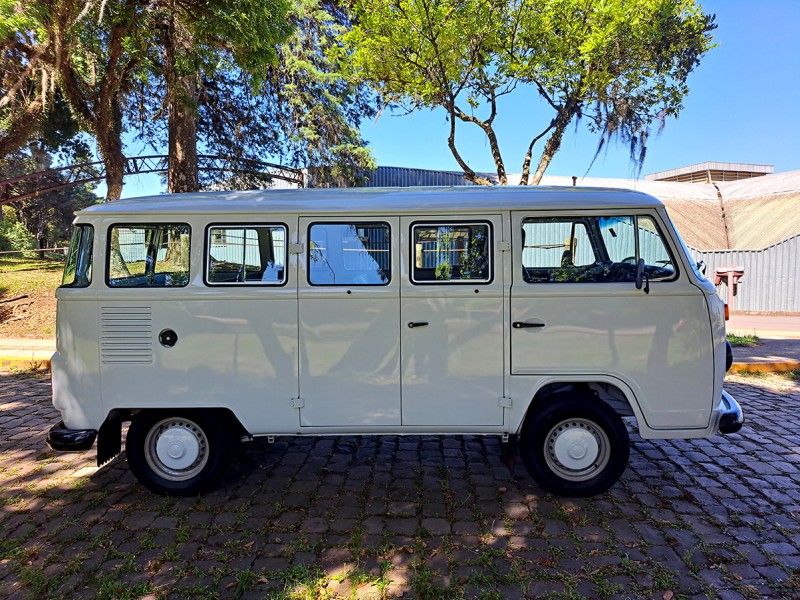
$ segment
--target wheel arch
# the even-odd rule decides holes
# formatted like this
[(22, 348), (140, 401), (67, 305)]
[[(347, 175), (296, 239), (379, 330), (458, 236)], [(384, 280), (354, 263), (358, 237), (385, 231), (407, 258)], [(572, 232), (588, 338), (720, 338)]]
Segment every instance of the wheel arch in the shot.
[(552, 377), (543, 379), (532, 392), (529, 400), (516, 427), (516, 434), (520, 434), (528, 415), (533, 410), (547, 403), (548, 399), (556, 395), (572, 392), (578, 392), (590, 395), (610, 406), (620, 417), (634, 417), (637, 430), (641, 433), (649, 431), (647, 424), (636, 396), (631, 388), (623, 381), (617, 378), (609, 376), (583, 376), (579, 377)]
[(141, 408), (116, 408), (109, 411), (98, 432), (97, 449), (97, 467), (101, 466), (116, 457), (121, 452), (122, 442), (122, 427), (123, 423), (132, 421), (136, 415), (145, 412), (156, 412), (164, 414), (175, 414), (189, 411), (210, 413), (219, 418), (224, 425), (230, 428), (233, 433), (241, 438), (252, 439), (252, 435), (245, 428), (232, 409), (225, 407), (201, 407), (191, 408), (180, 406), (175, 407)]

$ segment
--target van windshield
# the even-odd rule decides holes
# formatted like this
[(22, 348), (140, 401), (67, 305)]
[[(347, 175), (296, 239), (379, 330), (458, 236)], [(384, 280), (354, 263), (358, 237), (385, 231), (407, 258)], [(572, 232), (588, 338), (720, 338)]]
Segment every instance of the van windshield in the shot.
[(74, 229), (62, 278), (62, 287), (86, 287), (90, 284), (92, 271), (93, 227), (89, 225), (78, 225)]

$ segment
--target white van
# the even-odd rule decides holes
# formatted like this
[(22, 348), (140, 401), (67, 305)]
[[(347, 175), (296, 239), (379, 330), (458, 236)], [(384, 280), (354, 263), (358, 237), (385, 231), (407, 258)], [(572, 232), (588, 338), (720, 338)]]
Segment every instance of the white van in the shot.
[(698, 270), (658, 199), (627, 190), (564, 188), (461, 188), (441, 189), (354, 189), (204, 193), (151, 197), (96, 205), (78, 213), (62, 286), (58, 290), (57, 351), (52, 360), (53, 402), (64, 419), (49, 432), (49, 446), (61, 451), (88, 451), (98, 437), (98, 466), (120, 453), (122, 423), (130, 421), (126, 441), (127, 460), (139, 481), (156, 493), (183, 495), (206, 491), (219, 480), (239, 441), (259, 436), (361, 434), (479, 434), (517, 440), (526, 468), (542, 487), (559, 495), (594, 495), (612, 486), (627, 466), (630, 439), (623, 418), (632, 417), (642, 438), (692, 438), (739, 431), (744, 419), (738, 403), (723, 390), (723, 379), (732, 357), (725, 338), (724, 304)]

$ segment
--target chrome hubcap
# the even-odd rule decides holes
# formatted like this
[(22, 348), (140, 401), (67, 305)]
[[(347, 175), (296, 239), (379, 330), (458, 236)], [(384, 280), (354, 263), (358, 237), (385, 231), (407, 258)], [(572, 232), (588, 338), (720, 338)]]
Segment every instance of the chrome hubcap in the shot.
[(185, 481), (199, 474), (205, 466), (208, 460), (208, 439), (200, 427), (189, 419), (171, 417), (158, 422), (148, 433), (145, 442), (145, 457), (149, 466), (158, 476), (171, 481)]
[(546, 438), (544, 453), (546, 462), (549, 468), (561, 478), (572, 481), (584, 481), (592, 478), (605, 468), (609, 460), (610, 445), (608, 437), (604, 430), (591, 421), (580, 418), (563, 420), (551, 429)]

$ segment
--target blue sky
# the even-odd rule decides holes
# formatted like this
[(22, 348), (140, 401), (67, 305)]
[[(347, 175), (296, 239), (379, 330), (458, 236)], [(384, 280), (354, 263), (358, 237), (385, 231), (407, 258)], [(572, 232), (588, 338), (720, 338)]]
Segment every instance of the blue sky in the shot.
[[(707, 0), (702, 3), (704, 11), (716, 14), (715, 48), (708, 53), (689, 79), (690, 91), (679, 119), (669, 119), (661, 135), (650, 139), (641, 175), (706, 161), (733, 162), (774, 165), (776, 172), (800, 170), (800, 23), (800, 0)], [(385, 113), (377, 120), (363, 123), (362, 130), (379, 165), (454, 170), (458, 167), (447, 146), (448, 127), (443, 109), (398, 116)], [(525, 150), (534, 133), (545, 127), (552, 114), (529, 92), (519, 90), (499, 104), (497, 132), (508, 173), (519, 173)], [(596, 149), (597, 139), (581, 126), (577, 131), (572, 127), (565, 136), (560, 150), (547, 171), (547, 175), (584, 176)], [(461, 124), (456, 136), (463, 155), (474, 170), (494, 172), (494, 164), (483, 136)], [(628, 178), (634, 175), (626, 147), (611, 146), (598, 157), (588, 174), (592, 177)], [(130, 178), (126, 179), (125, 197), (162, 192), (157, 177)]]

